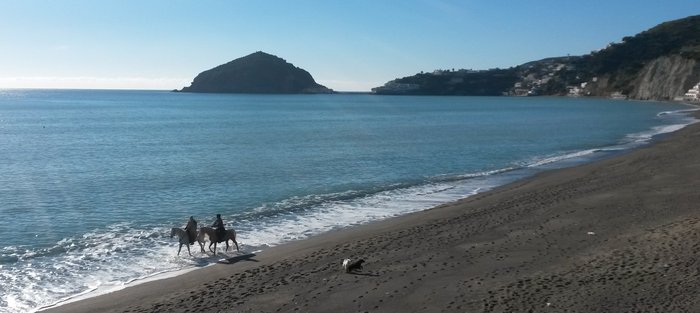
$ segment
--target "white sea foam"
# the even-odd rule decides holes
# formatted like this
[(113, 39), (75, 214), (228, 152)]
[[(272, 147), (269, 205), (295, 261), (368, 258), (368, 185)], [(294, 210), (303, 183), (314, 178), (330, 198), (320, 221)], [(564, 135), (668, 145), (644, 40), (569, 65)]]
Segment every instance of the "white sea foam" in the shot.
[(283, 212), (274, 217), (265, 219), (241, 221), (238, 231), (240, 240), (250, 249), (255, 249), (277, 245), (289, 241), (307, 238), (313, 235), (344, 227), (370, 222), (426, 209), (440, 204), (469, 196), (486, 187), (493, 187), (457, 182), (459, 183), (439, 183), (385, 191), (353, 199), (322, 202), (302, 211)]
[(537, 159), (531, 162), (526, 165), (528, 167), (538, 167), (549, 164), (559, 162), (566, 160), (575, 158), (579, 158), (591, 155), (601, 150), (599, 149), (588, 149), (586, 150), (578, 151), (547, 157)]
[(689, 124), (674, 124), (672, 125), (666, 125), (654, 127), (650, 130), (638, 133), (630, 134), (625, 137), (628, 142), (633, 143), (644, 143), (648, 142), (655, 136), (668, 133), (674, 132), (683, 128)]
[(193, 250), (193, 254), (200, 258), (192, 258), (187, 256), (177, 257), (171, 241), (167, 236), (169, 229), (133, 230), (126, 223), (111, 226), (102, 232), (89, 232), (80, 237), (64, 239), (57, 243), (56, 247), (43, 250), (60, 250), (65, 251), (57, 254), (44, 251), (23, 251), (23, 247), (6, 247), (5, 251), (17, 251), (19, 262), (12, 267), (4, 265), (0, 274), (1, 280), (10, 282), (1, 300), (6, 307), (0, 308), (1, 312), (29, 312), (44, 307), (106, 293), (123, 288), (130, 283), (176, 271), (186, 268), (194, 268), (215, 262), (206, 255), (200, 253), (198, 248)]
[[(677, 131), (687, 126), (698, 122), (699, 121), (687, 113), (698, 111), (699, 109), (687, 109), (685, 110), (667, 111), (657, 114), (657, 117), (667, 120), (667, 124), (653, 127), (651, 129), (637, 133), (629, 134), (623, 139), (622, 145), (627, 145), (632, 144), (632, 147), (637, 144), (643, 144), (648, 142), (656, 136)], [(625, 146), (625, 148), (630, 148), (630, 146)]]
[(671, 124), (656, 126), (644, 131), (626, 135), (618, 144), (609, 146), (570, 152), (566, 152), (549, 156), (542, 157), (525, 162), (524, 166), (534, 168), (569, 160), (584, 159), (600, 152), (613, 152), (631, 149), (648, 143), (656, 136), (677, 131), (691, 124), (699, 121), (685, 113), (698, 110), (696, 109), (688, 110), (668, 111), (659, 113), (657, 116), (665, 119), (670, 119), (676, 123)]

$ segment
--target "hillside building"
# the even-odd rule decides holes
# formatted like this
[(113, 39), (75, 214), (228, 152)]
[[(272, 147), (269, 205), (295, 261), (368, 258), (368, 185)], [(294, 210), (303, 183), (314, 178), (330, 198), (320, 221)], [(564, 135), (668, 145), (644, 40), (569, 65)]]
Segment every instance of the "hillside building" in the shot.
[(683, 99), (686, 101), (692, 101), (696, 102), (700, 101), (700, 83), (698, 83), (692, 88), (687, 91), (684, 95)]

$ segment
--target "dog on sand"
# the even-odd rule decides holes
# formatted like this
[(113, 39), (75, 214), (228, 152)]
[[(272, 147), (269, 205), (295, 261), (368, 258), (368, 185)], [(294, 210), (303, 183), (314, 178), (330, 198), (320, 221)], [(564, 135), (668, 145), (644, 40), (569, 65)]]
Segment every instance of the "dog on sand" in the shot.
[(358, 271), (362, 271), (363, 269), (363, 265), (361, 265), (365, 262), (362, 258), (358, 260), (353, 262), (351, 259), (344, 259), (342, 263), (342, 266), (346, 273), (349, 273), (357, 270)]

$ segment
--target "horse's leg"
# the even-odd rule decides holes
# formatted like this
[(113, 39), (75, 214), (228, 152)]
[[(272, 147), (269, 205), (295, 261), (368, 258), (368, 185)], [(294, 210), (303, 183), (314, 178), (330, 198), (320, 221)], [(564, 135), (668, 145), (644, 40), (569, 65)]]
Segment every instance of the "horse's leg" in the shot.
[(239, 252), (240, 252), (238, 244), (236, 240), (236, 234), (235, 230), (232, 230), (232, 236), (230, 238), (234, 243), (236, 247), (238, 253)]
[(204, 253), (205, 253), (204, 244), (205, 240), (204, 239), (204, 235), (200, 234), (198, 234), (197, 239), (196, 237), (197, 242), (200, 246), (201, 252)]
[(191, 251), (189, 246), (189, 242), (186, 246), (188, 251), (188, 253), (191, 257), (192, 256)]
[(224, 242), (226, 243), (226, 247), (225, 251), (228, 251), (229, 248), (228, 239)]
[(179, 256), (181, 250), (182, 244), (181, 242), (178, 249), (178, 251), (177, 255)]
[[(210, 241), (209, 248), (209, 250), (215, 254), (217, 253), (215, 251), (216, 247), (216, 242), (214, 241)], [(214, 250), (212, 250), (212, 245), (214, 245)]]

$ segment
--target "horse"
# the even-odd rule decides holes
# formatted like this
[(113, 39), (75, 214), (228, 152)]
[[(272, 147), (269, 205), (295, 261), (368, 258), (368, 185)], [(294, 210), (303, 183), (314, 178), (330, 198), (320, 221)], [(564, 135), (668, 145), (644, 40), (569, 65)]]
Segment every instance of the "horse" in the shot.
[(189, 237), (186, 231), (182, 229), (178, 228), (172, 228), (170, 238), (174, 237), (176, 234), (178, 237), (179, 245), (178, 252), (178, 256), (180, 253), (182, 245), (186, 245), (189, 255), (192, 256), (189, 245), (190, 245)]
[[(209, 247), (210, 251), (216, 254), (216, 248), (218, 240), (217, 232), (214, 228), (208, 227), (201, 227), (197, 236), (197, 241), (199, 242), (202, 252), (205, 252), (204, 246), (203, 244), (207, 238), (204, 237), (208, 237), (210, 242)], [(225, 235), (222, 241), (226, 242), (226, 252), (229, 248), (228, 240), (232, 240), (235, 245), (238, 252), (240, 252), (238, 244), (236, 240), (236, 235), (235, 230), (231, 229), (227, 229)], [(213, 251), (212, 249), (212, 245), (214, 245)]]

